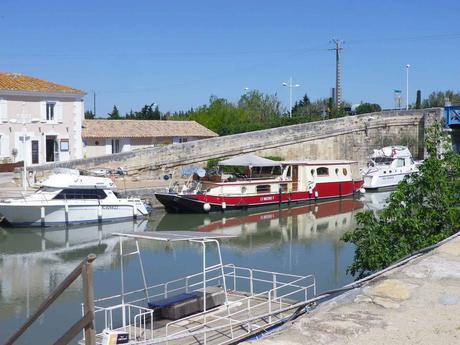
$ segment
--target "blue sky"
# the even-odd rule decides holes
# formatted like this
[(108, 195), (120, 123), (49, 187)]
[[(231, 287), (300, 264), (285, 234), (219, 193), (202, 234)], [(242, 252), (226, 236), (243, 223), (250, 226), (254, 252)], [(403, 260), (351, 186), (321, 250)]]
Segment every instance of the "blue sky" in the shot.
[(336, 37), (345, 41), (342, 57), (342, 76), (343, 98), (353, 103), (364, 101), (379, 103), (385, 108), (393, 106), (393, 89), (405, 89), (405, 64), (410, 63), (410, 102), (414, 102), (416, 89), (422, 89), (422, 97), (434, 90), (459, 89), (460, 63), (460, 30), (457, 26), (460, 0), (432, 1), (394, 0), (342, 1), (239, 1), (159, 1), (44, 1), (2, 0), (0, 14), (0, 71), (26, 74), (88, 91), (85, 108), (92, 109), (92, 90), (97, 92), (97, 116), (105, 115), (116, 104), (122, 113), (139, 109), (145, 104), (158, 103), (162, 112), (184, 110), (207, 103), (211, 94), (237, 101), (246, 87), (279, 96), (285, 106), (289, 103), (288, 90), (281, 85), (291, 77), (302, 86), (294, 91), (294, 99), (299, 99), (306, 93), (313, 99), (327, 97), (335, 83), (335, 57), (329, 40)]

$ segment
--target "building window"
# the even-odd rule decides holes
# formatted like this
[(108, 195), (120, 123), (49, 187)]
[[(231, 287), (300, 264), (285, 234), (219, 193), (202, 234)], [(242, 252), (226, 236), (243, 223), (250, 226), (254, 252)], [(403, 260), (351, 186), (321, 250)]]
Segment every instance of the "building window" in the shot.
[(55, 107), (55, 103), (47, 102), (46, 105), (46, 120), (49, 121), (54, 121), (55, 117), (54, 111)]
[(188, 141), (188, 139), (186, 138), (179, 138), (179, 143), (184, 143)]

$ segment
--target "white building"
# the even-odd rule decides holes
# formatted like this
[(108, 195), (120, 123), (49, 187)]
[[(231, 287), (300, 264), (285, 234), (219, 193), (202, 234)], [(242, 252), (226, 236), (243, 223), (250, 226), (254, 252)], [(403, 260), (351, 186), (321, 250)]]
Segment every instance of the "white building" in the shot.
[(0, 162), (16, 162), (25, 159), (28, 165), (82, 158), (82, 143), (81, 132), (84, 115), (83, 97), (85, 93), (79, 90), (24, 75), (9, 73), (0, 73)]
[(119, 120), (93, 119), (83, 121), (83, 127), (82, 136), (84, 143), (83, 153), (86, 158), (140, 149), (147, 147), (165, 145), (185, 142), (214, 137), (219, 135), (194, 121), (177, 121), (155, 120)]

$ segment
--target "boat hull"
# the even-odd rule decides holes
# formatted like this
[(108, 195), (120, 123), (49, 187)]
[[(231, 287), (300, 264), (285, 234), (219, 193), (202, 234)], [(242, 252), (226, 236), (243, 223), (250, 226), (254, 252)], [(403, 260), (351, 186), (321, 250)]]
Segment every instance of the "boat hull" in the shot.
[(269, 205), (294, 203), (303, 202), (313, 202), (319, 200), (335, 199), (350, 196), (358, 192), (362, 185), (363, 181), (349, 181), (351, 182), (317, 184), (316, 188), (311, 191), (303, 191), (284, 193), (272, 193), (252, 195), (224, 195), (188, 194), (166, 193), (155, 193), (157, 200), (164, 205), (167, 212), (176, 213), (204, 213), (220, 211), (244, 209)]
[(364, 182), (363, 187), (367, 190), (375, 191), (382, 190), (389, 190), (393, 189), (403, 180), (405, 176), (409, 176), (412, 172), (406, 173), (401, 173), (382, 175), (374, 174), (376, 175), (364, 175)]
[(82, 204), (68, 202), (68, 205), (47, 203), (41, 204), (28, 204), (0, 203), (0, 212), (5, 218), (8, 223), (14, 226), (47, 226), (101, 222), (131, 219), (147, 215), (144, 207), (139, 208), (131, 204)]

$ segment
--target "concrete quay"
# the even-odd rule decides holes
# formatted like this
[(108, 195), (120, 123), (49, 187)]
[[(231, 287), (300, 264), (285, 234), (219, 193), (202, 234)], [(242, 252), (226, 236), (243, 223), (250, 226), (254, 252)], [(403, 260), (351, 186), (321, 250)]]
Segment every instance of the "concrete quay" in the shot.
[(254, 343), (268, 345), (322, 344), (337, 345), (415, 344), (419, 345), (446, 344), (460, 344), (460, 236), (451, 240), (432, 251), (411, 260), (402, 266), (393, 269), (369, 281), (360, 288), (356, 288), (324, 303), (308, 314), (304, 315), (281, 329)]

